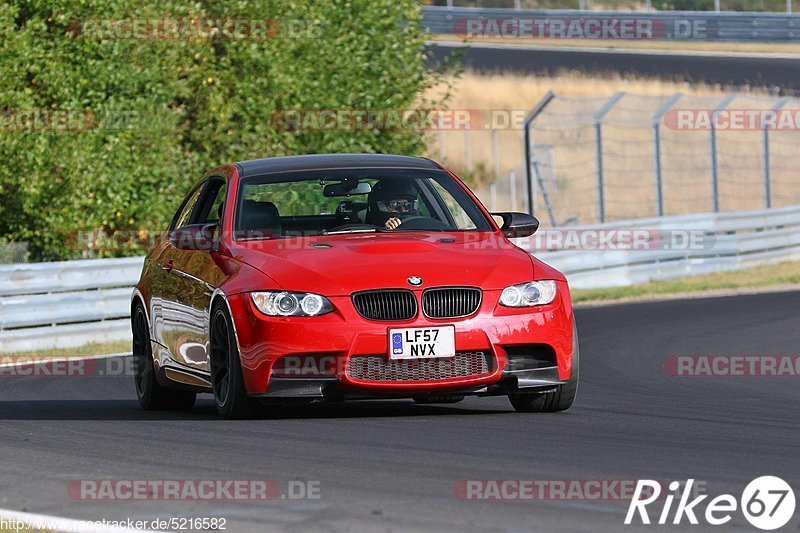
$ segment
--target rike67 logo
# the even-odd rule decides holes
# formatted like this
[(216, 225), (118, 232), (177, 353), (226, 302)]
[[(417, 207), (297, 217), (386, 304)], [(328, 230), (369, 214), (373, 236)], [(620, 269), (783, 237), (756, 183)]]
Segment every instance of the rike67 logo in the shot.
[[(795, 509), (795, 495), (790, 485), (780, 478), (772, 476), (762, 476), (750, 482), (745, 488), (739, 500), (731, 494), (719, 495), (706, 502), (708, 495), (700, 495), (690, 500), (694, 480), (690, 479), (684, 484), (674, 481), (668, 485), (669, 491), (663, 499), (663, 506), (659, 514), (654, 504), (662, 498), (662, 486), (657, 480), (639, 480), (637, 484), (624, 524), (629, 525), (638, 519), (643, 524), (651, 524), (650, 512), (657, 511), (653, 518), (659, 526), (667, 524), (680, 525), (685, 518), (690, 524), (699, 525), (698, 516), (711, 525), (722, 525), (731, 521), (738, 508), (753, 527), (763, 530), (773, 530), (783, 527), (792, 519)], [(677, 498), (678, 502), (673, 509), (673, 504)]]

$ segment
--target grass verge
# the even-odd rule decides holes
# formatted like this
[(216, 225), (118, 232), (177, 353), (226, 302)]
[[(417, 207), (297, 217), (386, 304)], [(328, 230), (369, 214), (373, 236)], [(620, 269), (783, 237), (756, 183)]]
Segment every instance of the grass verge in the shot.
[(129, 353), (131, 349), (131, 345), (129, 341), (119, 341), (107, 343), (93, 343), (74, 348), (68, 348), (37, 350), (33, 351), (4, 353), (0, 354), (0, 358), (5, 362), (11, 362), (10, 359), (16, 359), (27, 360), (43, 358), (63, 358), (101, 355), (113, 353)]
[(651, 40), (609, 40), (576, 39), (492, 38), (472, 38), (468, 39), (452, 34), (433, 35), (432, 41), (478, 44), (499, 44), (511, 46), (523, 45), (549, 47), (615, 49), (621, 50), (630, 49), (661, 51), (757, 53), (800, 54), (800, 44), (794, 43), (721, 42), (709, 41)]
[(55, 530), (49, 529), (39, 529), (32, 527), (27, 526), (17, 527), (11, 527), (5, 526), (0, 528), (0, 533), (55, 533)]
[(610, 301), (621, 301), (633, 299), (652, 299), (661, 296), (688, 295), (698, 293), (729, 290), (733, 292), (740, 289), (755, 289), (776, 286), (787, 286), (796, 285), (800, 291), (800, 262), (785, 262), (770, 265), (766, 265), (738, 271), (724, 272), (665, 281), (656, 281), (632, 286), (595, 289), (577, 289), (572, 291), (573, 303), (588, 303)]

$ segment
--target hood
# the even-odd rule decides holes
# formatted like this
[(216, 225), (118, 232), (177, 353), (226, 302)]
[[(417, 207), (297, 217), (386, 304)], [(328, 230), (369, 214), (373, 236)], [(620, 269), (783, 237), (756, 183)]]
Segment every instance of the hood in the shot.
[(423, 279), (422, 289), (437, 286), (476, 286), (485, 289), (501, 289), (509, 285), (534, 279), (532, 258), (498, 234), (487, 232), (405, 232), (401, 233), (357, 233), (311, 237), (263, 240), (237, 243), (231, 250), (235, 258), (261, 271), (272, 279), (284, 290), (313, 292), (328, 296), (345, 296), (358, 291), (383, 288), (413, 288), (407, 281), (410, 276), (417, 276)]

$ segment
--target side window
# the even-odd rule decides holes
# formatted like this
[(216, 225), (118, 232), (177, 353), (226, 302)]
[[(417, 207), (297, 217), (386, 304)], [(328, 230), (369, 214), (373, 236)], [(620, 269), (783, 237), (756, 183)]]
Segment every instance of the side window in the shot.
[(192, 222), (195, 224), (204, 224), (219, 223), (221, 216), (226, 194), (226, 183), (221, 180), (211, 180), (206, 187), (199, 205)]
[(173, 223), (173, 228), (179, 228), (189, 224), (193, 210), (203, 189), (201, 186), (197, 186), (189, 195), (181, 209), (176, 215), (174, 225)]
[(456, 223), (459, 230), (467, 230), (476, 229), (475, 224), (456, 199), (435, 180), (429, 180), (446, 205)]
[(214, 202), (212, 205), (209, 221), (219, 222), (221, 219), (223, 206), (225, 201), (227, 185), (224, 182), (218, 191)]

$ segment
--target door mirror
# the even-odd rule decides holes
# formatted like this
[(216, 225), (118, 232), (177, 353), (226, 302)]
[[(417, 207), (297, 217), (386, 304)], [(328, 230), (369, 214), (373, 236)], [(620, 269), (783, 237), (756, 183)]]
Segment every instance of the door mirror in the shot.
[(538, 230), (539, 222), (535, 217), (527, 213), (513, 212), (504, 212), (500, 213), (493, 213), (493, 215), (502, 218), (503, 222), (501, 230), (506, 237), (511, 238), (516, 238), (527, 237), (534, 234)]
[(181, 250), (200, 250), (211, 251), (215, 246), (214, 234), (217, 228), (217, 223), (211, 224), (197, 224), (184, 226), (171, 231), (169, 235), (170, 240), (175, 247)]

